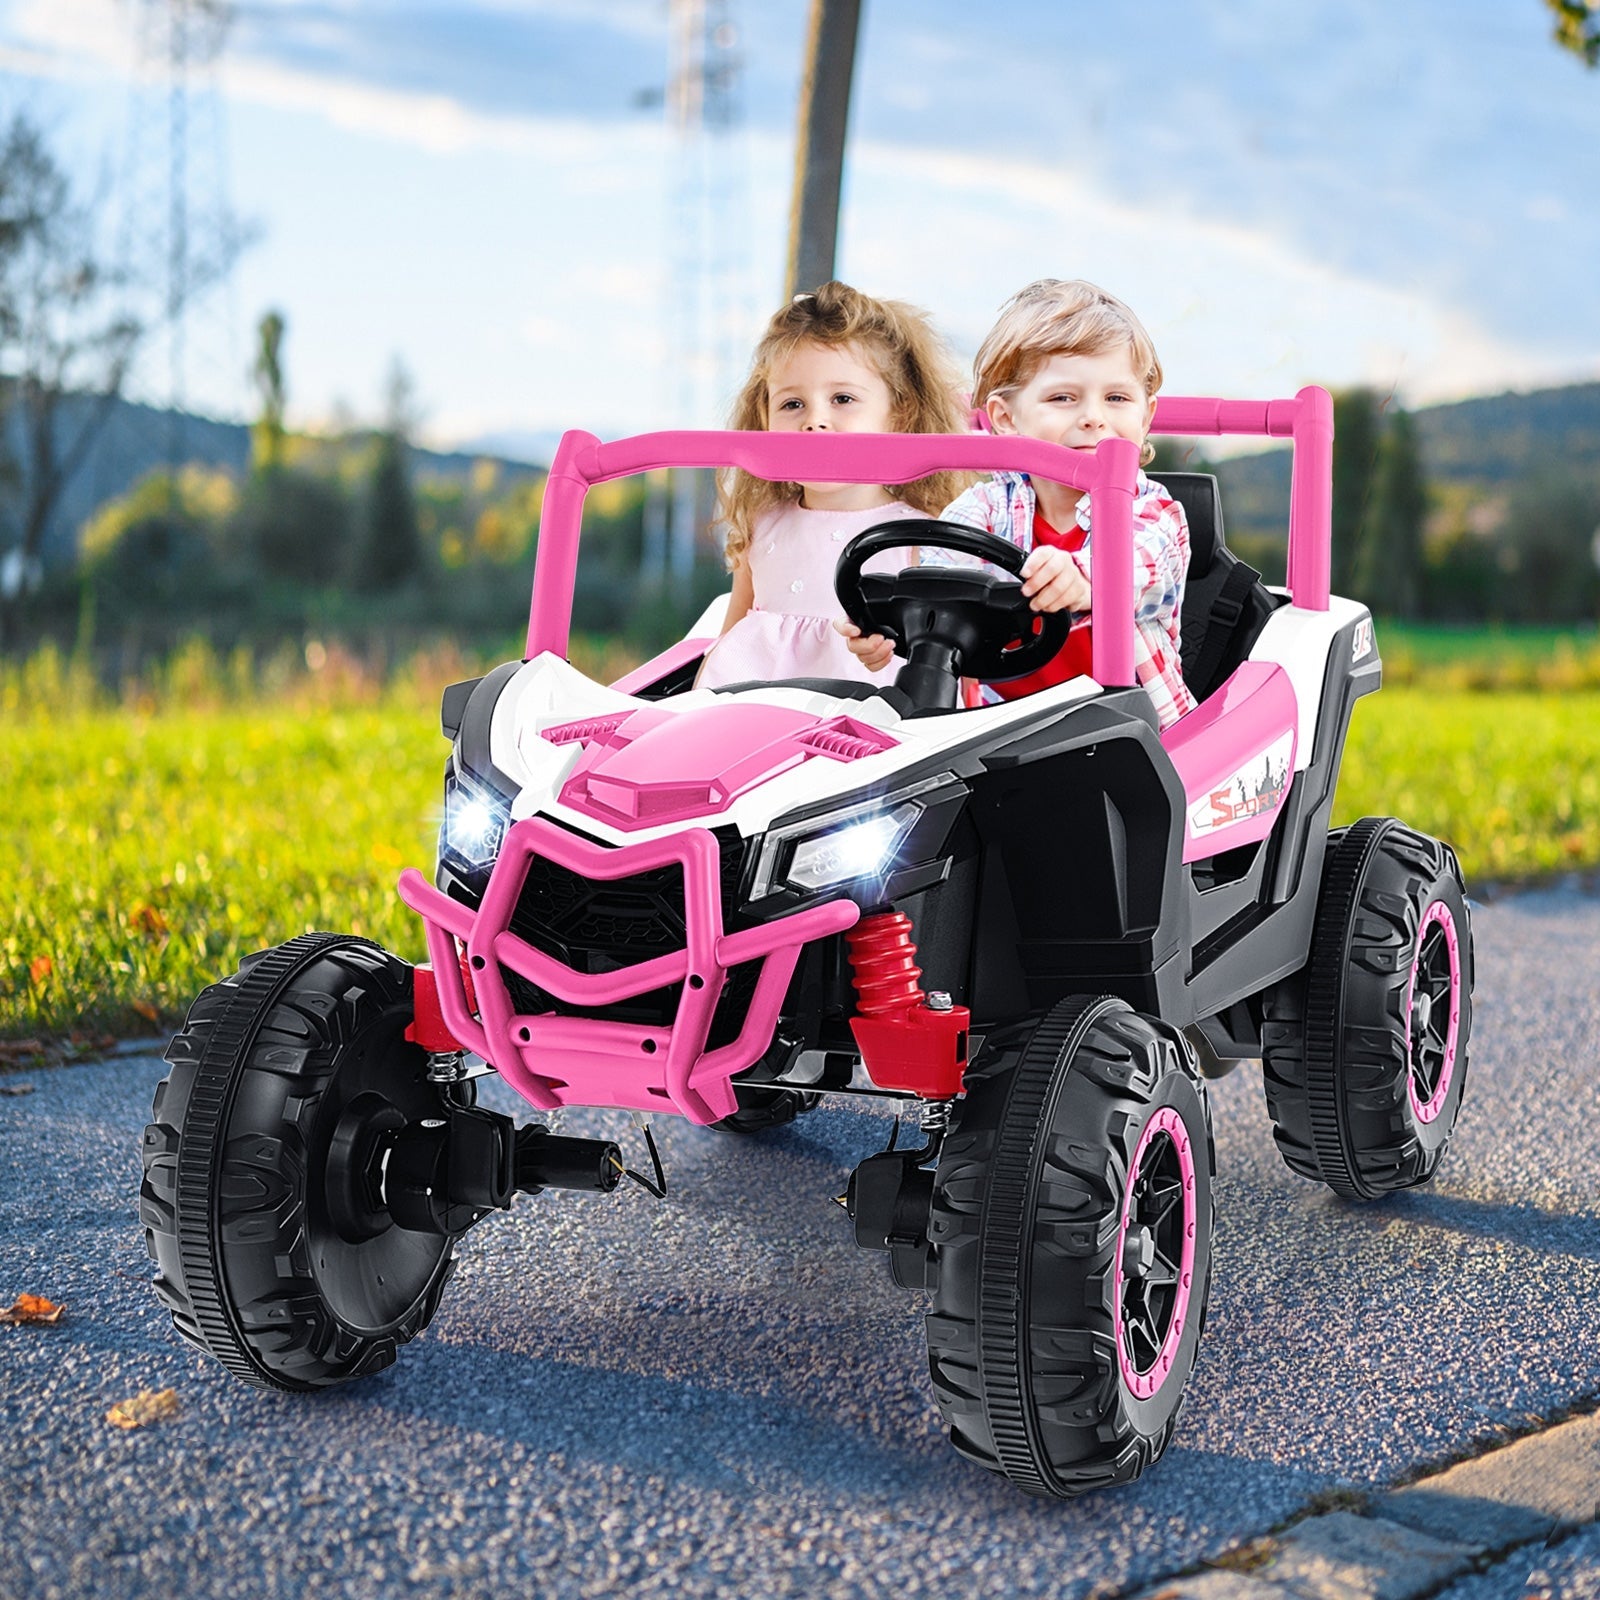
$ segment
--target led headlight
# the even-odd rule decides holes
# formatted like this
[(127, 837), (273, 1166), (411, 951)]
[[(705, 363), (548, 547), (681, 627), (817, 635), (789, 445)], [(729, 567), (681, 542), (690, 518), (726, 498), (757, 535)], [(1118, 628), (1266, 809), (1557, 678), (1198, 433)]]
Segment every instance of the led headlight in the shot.
[(796, 845), (782, 880), (789, 886), (804, 891), (814, 891), (856, 879), (880, 875), (892, 861), (896, 849), (920, 813), (920, 807), (910, 802), (887, 812), (846, 823), (827, 832), (804, 839)]
[(441, 835), (441, 850), (472, 866), (479, 866), (493, 862), (500, 851), (509, 819), (506, 807), (498, 797), (467, 782), (457, 775), (446, 780), (445, 812)]
[(884, 877), (895, 866), (897, 853), (925, 808), (918, 797), (949, 784), (947, 777), (932, 777), (891, 794), (857, 802), (833, 812), (769, 831), (762, 842), (749, 898), (759, 899), (784, 887), (809, 894), (854, 881)]

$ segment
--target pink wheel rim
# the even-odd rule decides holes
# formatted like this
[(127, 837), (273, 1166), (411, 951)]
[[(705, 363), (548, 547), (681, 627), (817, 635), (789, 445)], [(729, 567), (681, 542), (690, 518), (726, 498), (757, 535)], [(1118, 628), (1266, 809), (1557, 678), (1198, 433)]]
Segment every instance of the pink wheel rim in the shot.
[[(1175, 1108), (1162, 1107), (1147, 1120), (1134, 1151), (1121, 1209), (1116, 1282), (1116, 1330), (1118, 1361), (1123, 1382), (1136, 1398), (1149, 1399), (1158, 1391), (1171, 1371), (1187, 1321), (1192, 1290), (1197, 1226), (1196, 1170), (1189, 1132)], [(1130, 1235), (1142, 1254), (1153, 1241), (1154, 1230), (1135, 1211), (1142, 1178), (1152, 1181), (1157, 1164), (1175, 1166), (1177, 1193), (1168, 1198), (1178, 1209), (1174, 1231), (1179, 1245), (1176, 1261), (1165, 1260), (1160, 1254), (1137, 1271), (1129, 1271)], [(1165, 1309), (1166, 1326), (1152, 1357), (1141, 1367), (1133, 1344), (1137, 1335), (1148, 1345), (1156, 1344), (1147, 1322), (1136, 1329), (1130, 1314), (1130, 1291), (1158, 1267), (1170, 1267), (1171, 1302)], [(1152, 1197), (1159, 1206), (1159, 1196), (1146, 1195), (1141, 1209), (1148, 1213)], [(1145, 1312), (1149, 1313), (1149, 1290), (1144, 1286)], [(1168, 1162), (1167, 1144), (1173, 1157)]]
[[(1435, 1121), (1443, 1109), (1453, 1080), (1460, 1023), (1461, 983), (1459, 936), (1449, 907), (1441, 900), (1430, 904), (1420, 924), (1405, 999), (1407, 1093), (1412, 1112), (1423, 1125)], [(1441, 1031), (1435, 1015), (1442, 999), (1447, 1005), (1447, 1019)], [(1441, 953), (1449, 971), (1447, 993), (1440, 993), (1439, 980), (1443, 975)], [(1432, 1050), (1440, 1053), (1436, 1071), (1430, 1070), (1426, 1058)], [(1422, 992), (1418, 993), (1418, 972), (1426, 970), (1428, 976)]]

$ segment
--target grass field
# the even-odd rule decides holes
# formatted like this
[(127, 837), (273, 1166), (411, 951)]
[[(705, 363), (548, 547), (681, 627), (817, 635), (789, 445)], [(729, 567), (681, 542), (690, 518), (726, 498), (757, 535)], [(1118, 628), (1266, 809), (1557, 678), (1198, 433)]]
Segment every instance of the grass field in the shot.
[[(363, 933), (415, 960), (423, 953), (418, 925), (392, 892), (402, 865), (431, 866), (445, 744), (437, 729), (435, 686), (416, 676), (384, 691), (294, 690), (286, 701), (230, 702), (204, 674), (153, 699), (88, 709), (61, 679), (0, 697), (6, 732), (0, 743), (0, 787), (9, 800), (0, 828), (0, 1040), (147, 1034), (174, 1023), (204, 983), (233, 970), (241, 955), (316, 927)], [(1556, 694), (1459, 692), (1401, 686), (1360, 702), (1350, 737), (1335, 821), (1386, 812), (1454, 842), (1471, 881), (1600, 865), (1600, 690)]]

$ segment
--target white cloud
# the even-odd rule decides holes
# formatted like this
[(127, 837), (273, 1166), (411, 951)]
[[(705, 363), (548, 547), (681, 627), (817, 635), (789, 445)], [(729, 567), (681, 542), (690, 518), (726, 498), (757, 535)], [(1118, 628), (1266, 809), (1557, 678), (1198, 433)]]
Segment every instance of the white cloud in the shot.
[(1510, 344), (1425, 284), (1387, 284), (1312, 260), (1284, 235), (1166, 209), (1137, 208), (1101, 191), (1092, 175), (1025, 162), (867, 143), (856, 146), (846, 230), (848, 265), (868, 287), (893, 291), (928, 305), (969, 355), (1004, 297), (1039, 276), (1088, 276), (1128, 301), (1153, 330), (1173, 392), (1265, 395), (1292, 392), (1308, 381), (1335, 387), (1358, 383), (1398, 389), (1409, 403), (1459, 396), (1504, 384), (1567, 380), (1583, 375), (1600, 353), (1539, 350)]

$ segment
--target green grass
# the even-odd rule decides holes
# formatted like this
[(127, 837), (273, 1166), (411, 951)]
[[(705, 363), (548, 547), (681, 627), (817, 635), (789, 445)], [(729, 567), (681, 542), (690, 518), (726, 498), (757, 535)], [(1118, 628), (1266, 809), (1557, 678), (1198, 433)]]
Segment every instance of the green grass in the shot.
[[(39, 715), (12, 708), (0, 746), (0, 789), (8, 798), (0, 828), (0, 1039), (150, 1034), (175, 1022), (202, 985), (233, 970), (242, 955), (316, 927), (364, 933), (413, 960), (423, 954), (419, 926), (393, 892), (402, 865), (431, 866), (444, 754), (430, 689), (351, 709), (320, 709), (305, 703), (145, 711), (130, 707)], [(1341, 783), (1335, 820), (1385, 812), (1454, 842), (1470, 879), (1511, 877), (1600, 864), (1600, 693), (1498, 694), (1391, 688), (1358, 704)]]
[(1411, 655), (1422, 667), (1446, 666), (1492, 658), (1532, 661), (1553, 660), (1566, 652), (1582, 656), (1594, 650), (1600, 641), (1594, 624), (1583, 628), (1536, 624), (1493, 624), (1408, 623), (1381, 618), (1376, 625), (1380, 649), (1386, 657), (1398, 651)]
[(1435, 688), (1396, 687), (1358, 702), (1345, 752), (1334, 816), (1335, 824), (1369, 814), (1390, 814), (1454, 844), (1469, 880), (1521, 878), (1600, 864), (1600, 690), (1563, 693), (1451, 693)]

